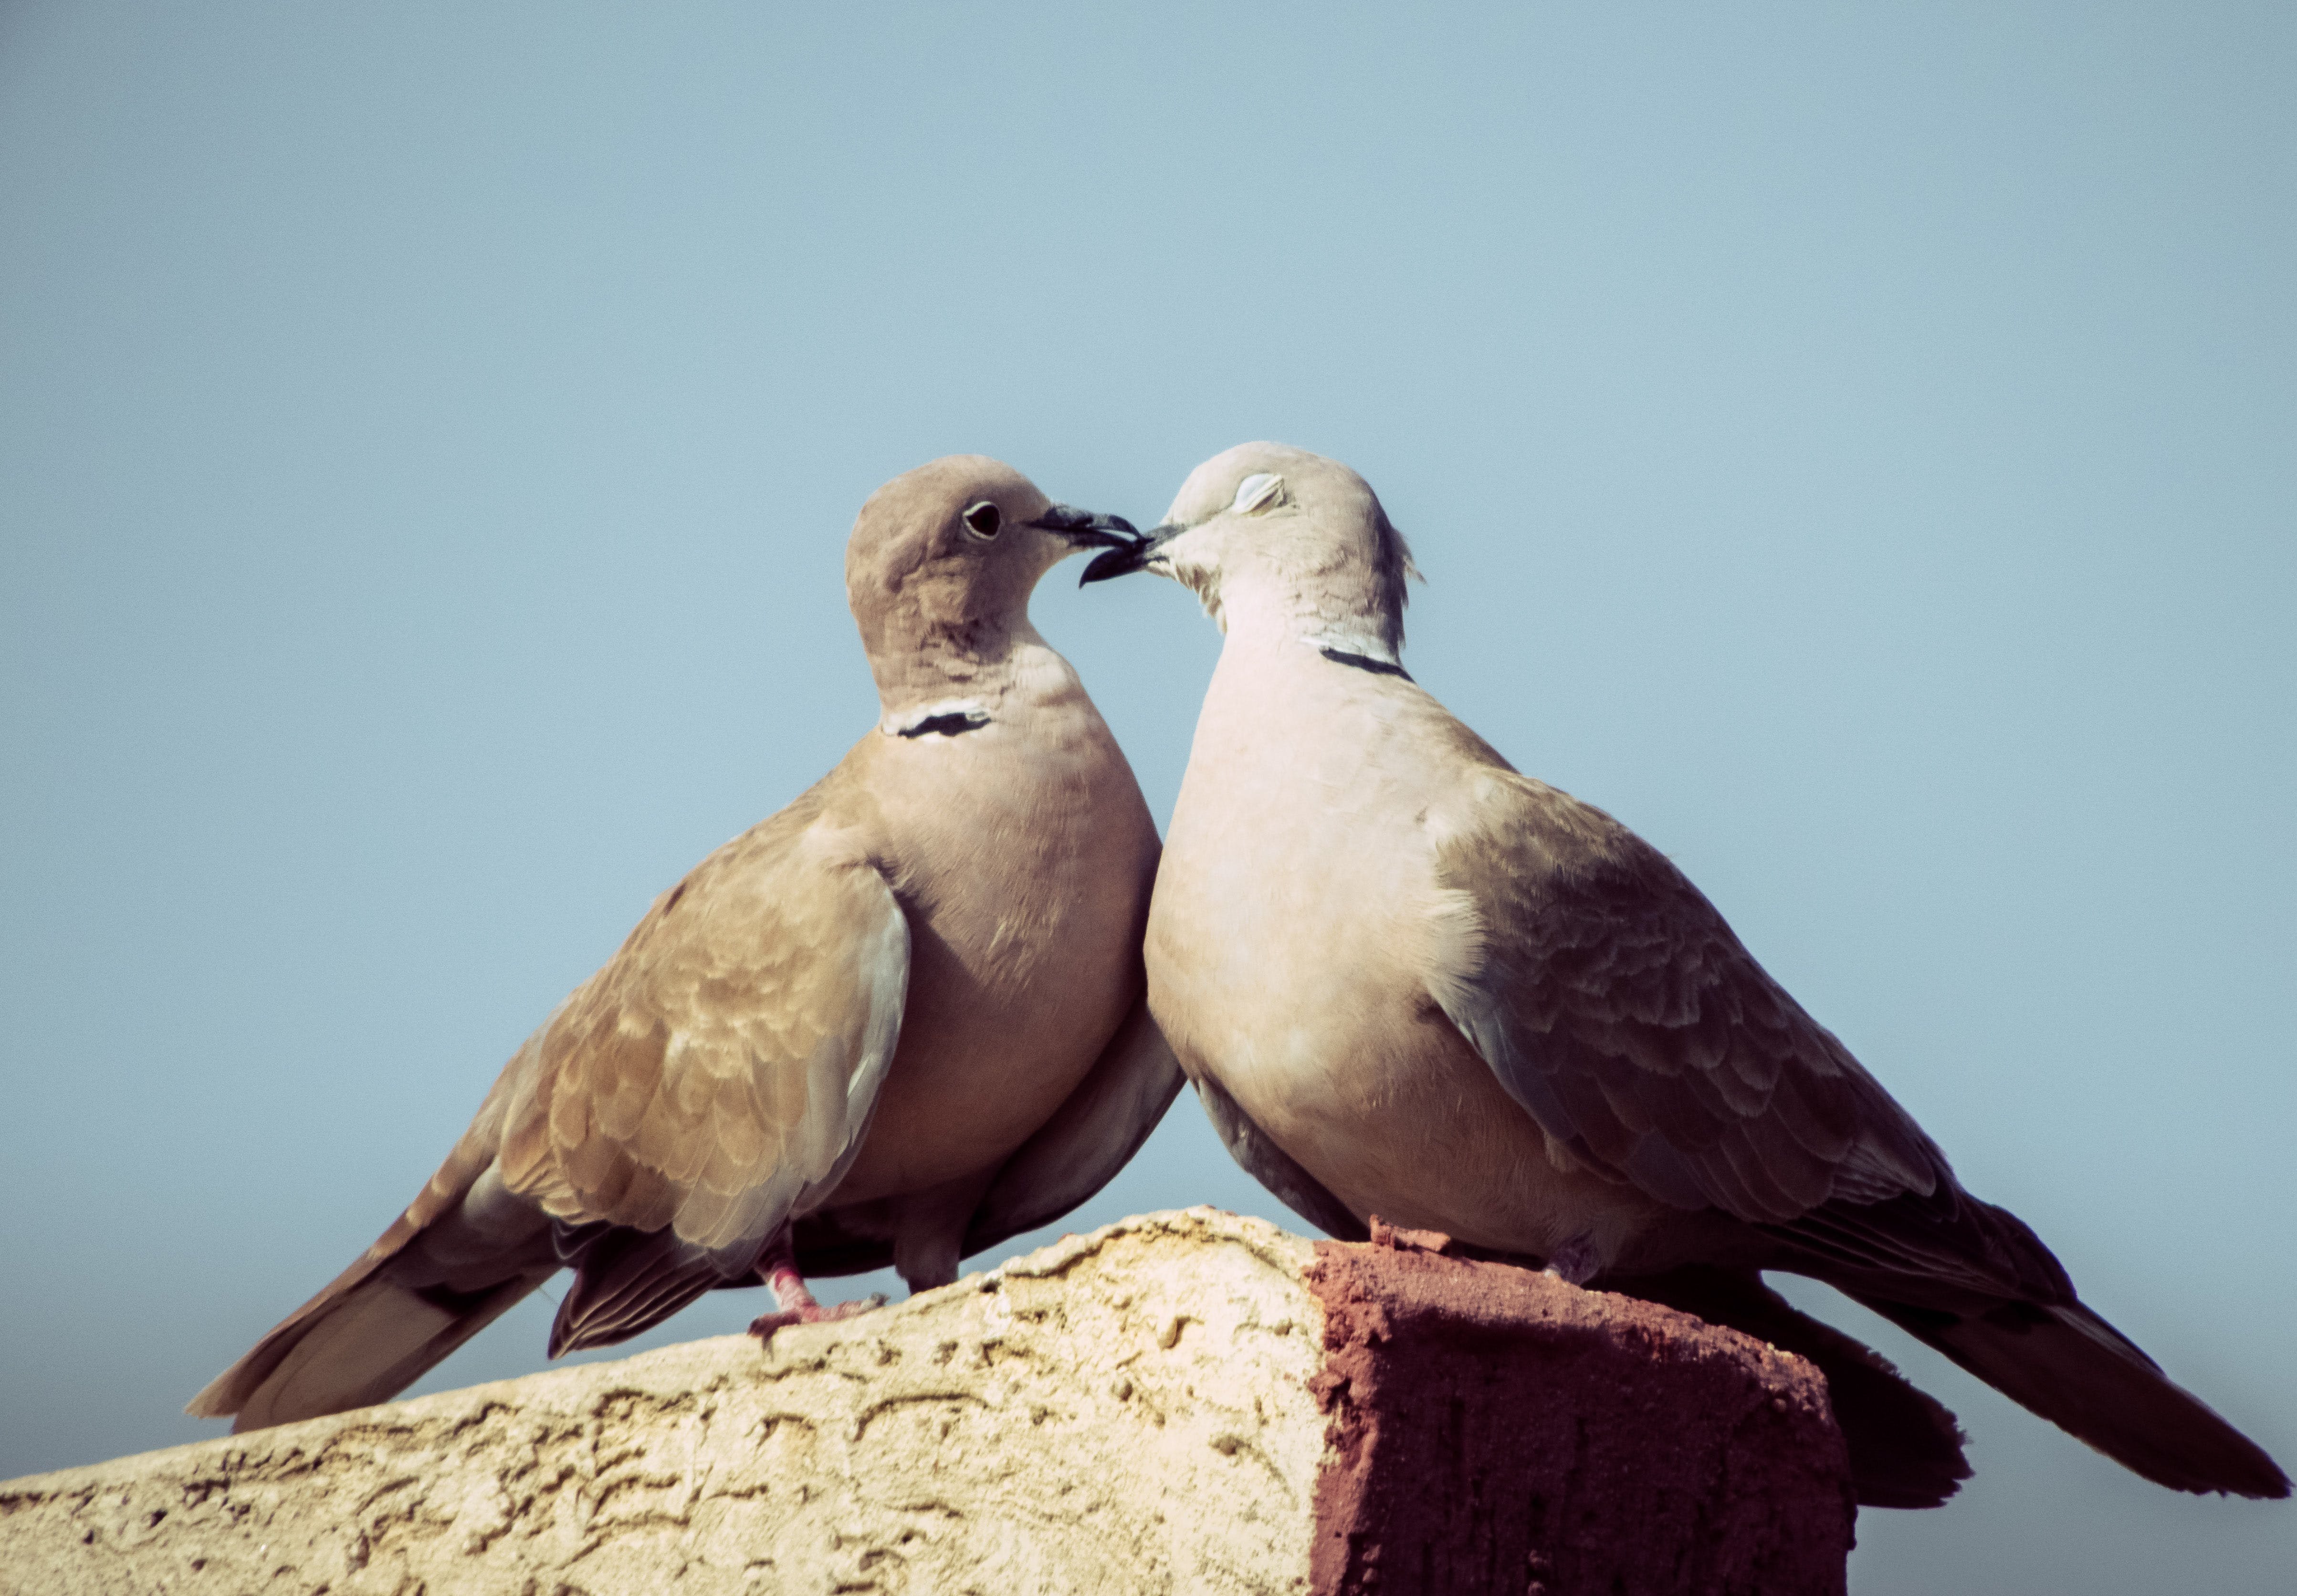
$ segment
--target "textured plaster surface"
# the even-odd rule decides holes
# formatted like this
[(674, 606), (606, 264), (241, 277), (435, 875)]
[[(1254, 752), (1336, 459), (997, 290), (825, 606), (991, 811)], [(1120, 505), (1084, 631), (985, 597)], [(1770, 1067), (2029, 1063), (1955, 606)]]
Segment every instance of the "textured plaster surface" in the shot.
[(1314, 1249), (1264, 1222), (1201, 1209), (1127, 1221), (859, 1319), (778, 1332), (769, 1350), (747, 1337), (725, 1337), (0, 1485), (0, 1592), (396, 1593), (819, 1592), (1271, 1592), (1305, 1591), (1326, 1425), (1310, 1386), (1323, 1360), (1321, 1307), (1300, 1282)]
[(1374, 1225), (1372, 1244), (1308, 1243), (1261, 1222), (1198, 1208), (1124, 1222), (888, 1309), (755, 1340), (729, 1337), (0, 1485), (0, 1596), (128, 1592), (573, 1596), (628, 1592), (1287, 1593), (1313, 1596), (1839, 1596), (1853, 1519), (1846, 1460), (1820, 1375), (1803, 1361), (1676, 1312), (1458, 1254), (1443, 1237)]

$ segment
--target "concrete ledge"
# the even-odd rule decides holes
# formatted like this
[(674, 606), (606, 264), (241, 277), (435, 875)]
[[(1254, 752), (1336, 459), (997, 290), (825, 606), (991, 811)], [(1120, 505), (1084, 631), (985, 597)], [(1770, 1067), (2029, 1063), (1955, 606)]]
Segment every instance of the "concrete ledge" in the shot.
[(770, 1349), (729, 1337), (0, 1485), (0, 1592), (1841, 1592), (1854, 1516), (1846, 1466), (1818, 1374), (1800, 1361), (1679, 1313), (1443, 1253), (1442, 1238), (1383, 1231), (1370, 1246), (1307, 1242), (1258, 1221), (1198, 1208), (1123, 1222), (870, 1315), (778, 1333)]

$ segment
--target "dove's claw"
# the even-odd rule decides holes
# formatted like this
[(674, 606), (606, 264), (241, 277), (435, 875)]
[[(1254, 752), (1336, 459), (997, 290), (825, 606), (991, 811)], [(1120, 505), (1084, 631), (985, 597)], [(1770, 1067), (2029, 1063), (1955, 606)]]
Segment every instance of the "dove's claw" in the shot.
[(842, 1320), (884, 1306), (886, 1301), (885, 1295), (873, 1293), (869, 1297), (826, 1306), (810, 1300), (802, 1307), (778, 1310), (758, 1317), (749, 1327), (749, 1333), (769, 1344), (776, 1329), (797, 1324), (824, 1322)]
[(885, 1305), (885, 1295), (874, 1293), (865, 1298), (829, 1306), (821, 1305), (807, 1287), (796, 1265), (791, 1232), (786, 1225), (772, 1239), (756, 1264), (757, 1272), (773, 1292), (778, 1309), (755, 1319), (748, 1332), (769, 1343), (775, 1330), (787, 1326), (841, 1320)]

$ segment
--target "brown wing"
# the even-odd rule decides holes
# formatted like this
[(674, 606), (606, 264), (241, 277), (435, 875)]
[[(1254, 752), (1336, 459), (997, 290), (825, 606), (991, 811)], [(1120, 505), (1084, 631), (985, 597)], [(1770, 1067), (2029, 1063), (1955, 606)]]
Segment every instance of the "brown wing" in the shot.
[(508, 1101), (498, 1164), (506, 1186), (535, 1200), (566, 1229), (602, 1225), (665, 1234), (685, 1251), (712, 1254), (728, 1274), (745, 1268), (769, 1234), (793, 1211), (833, 1184), (856, 1152), (896, 1039), (907, 986), (910, 934), (885, 880), (821, 819), (819, 802), (803, 800), (718, 851), (658, 901), (609, 963), (573, 993), (527, 1046), (530, 1060)]
[(1445, 952), (1429, 980), (1430, 992), (1550, 1139), (1586, 1164), (1680, 1208), (1716, 1207), (1751, 1222), (1791, 1222), (1832, 1200), (1855, 1205), (1954, 1189), (1944, 1156), (1832, 1035), (1807, 1016), (1756, 963), (1713, 907), (1667, 860), (1604, 813), (1510, 769), (1485, 769), (1469, 781), (1437, 853)]
[(193, 1400), (194, 1414), (237, 1414), (240, 1430), (386, 1400), (569, 1262), (576, 1274), (553, 1329), (551, 1353), (625, 1339), (752, 1263), (763, 1240), (792, 1209), (832, 1184), (857, 1148), (897, 1035), (907, 986), (907, 925), (885, 880), (824, 824), (819, 790), (714, 854), (656, 903), (606, 967), (579, 989), (507, 1064), (457, 1149), (407, 1211), (356, 1263)]

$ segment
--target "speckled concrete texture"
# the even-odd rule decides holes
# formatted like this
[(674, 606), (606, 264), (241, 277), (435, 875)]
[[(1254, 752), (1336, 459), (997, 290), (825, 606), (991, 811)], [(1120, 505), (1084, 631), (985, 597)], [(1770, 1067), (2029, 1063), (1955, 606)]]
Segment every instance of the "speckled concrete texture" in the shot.
[(1314, 1304), (1298, 1283), (1311, 1247), (1261, 1222), (1194, 1211), (1127, 1222), (855, 1320), (778, 1332), (769, 1350), (741, 1336), (707, 1341), (0, 1485), (0, 1589), (9, 1592), (1266, 1592), (1305, 1589), (1309, 1517), (1323, 1427), (1306, 1385), (1321, 1355)]
[(1259, 1221), (1198, 1209), (1123, 1222), (872, 1314), (778, 1333), (770, 1347), (729, 1337), (0, 1485), (0, 1592), (11, 1596), (123, 1592), (572, 1596), (633, 1592), (887, 1593), (1503, 1592), (1840, 1592), (1849, 1519), (1840, 1444), (1808, 1365), (1683, 1315), (1444, 1254), (1440, 1238), (1358, 1246), (1303, 1241)]

